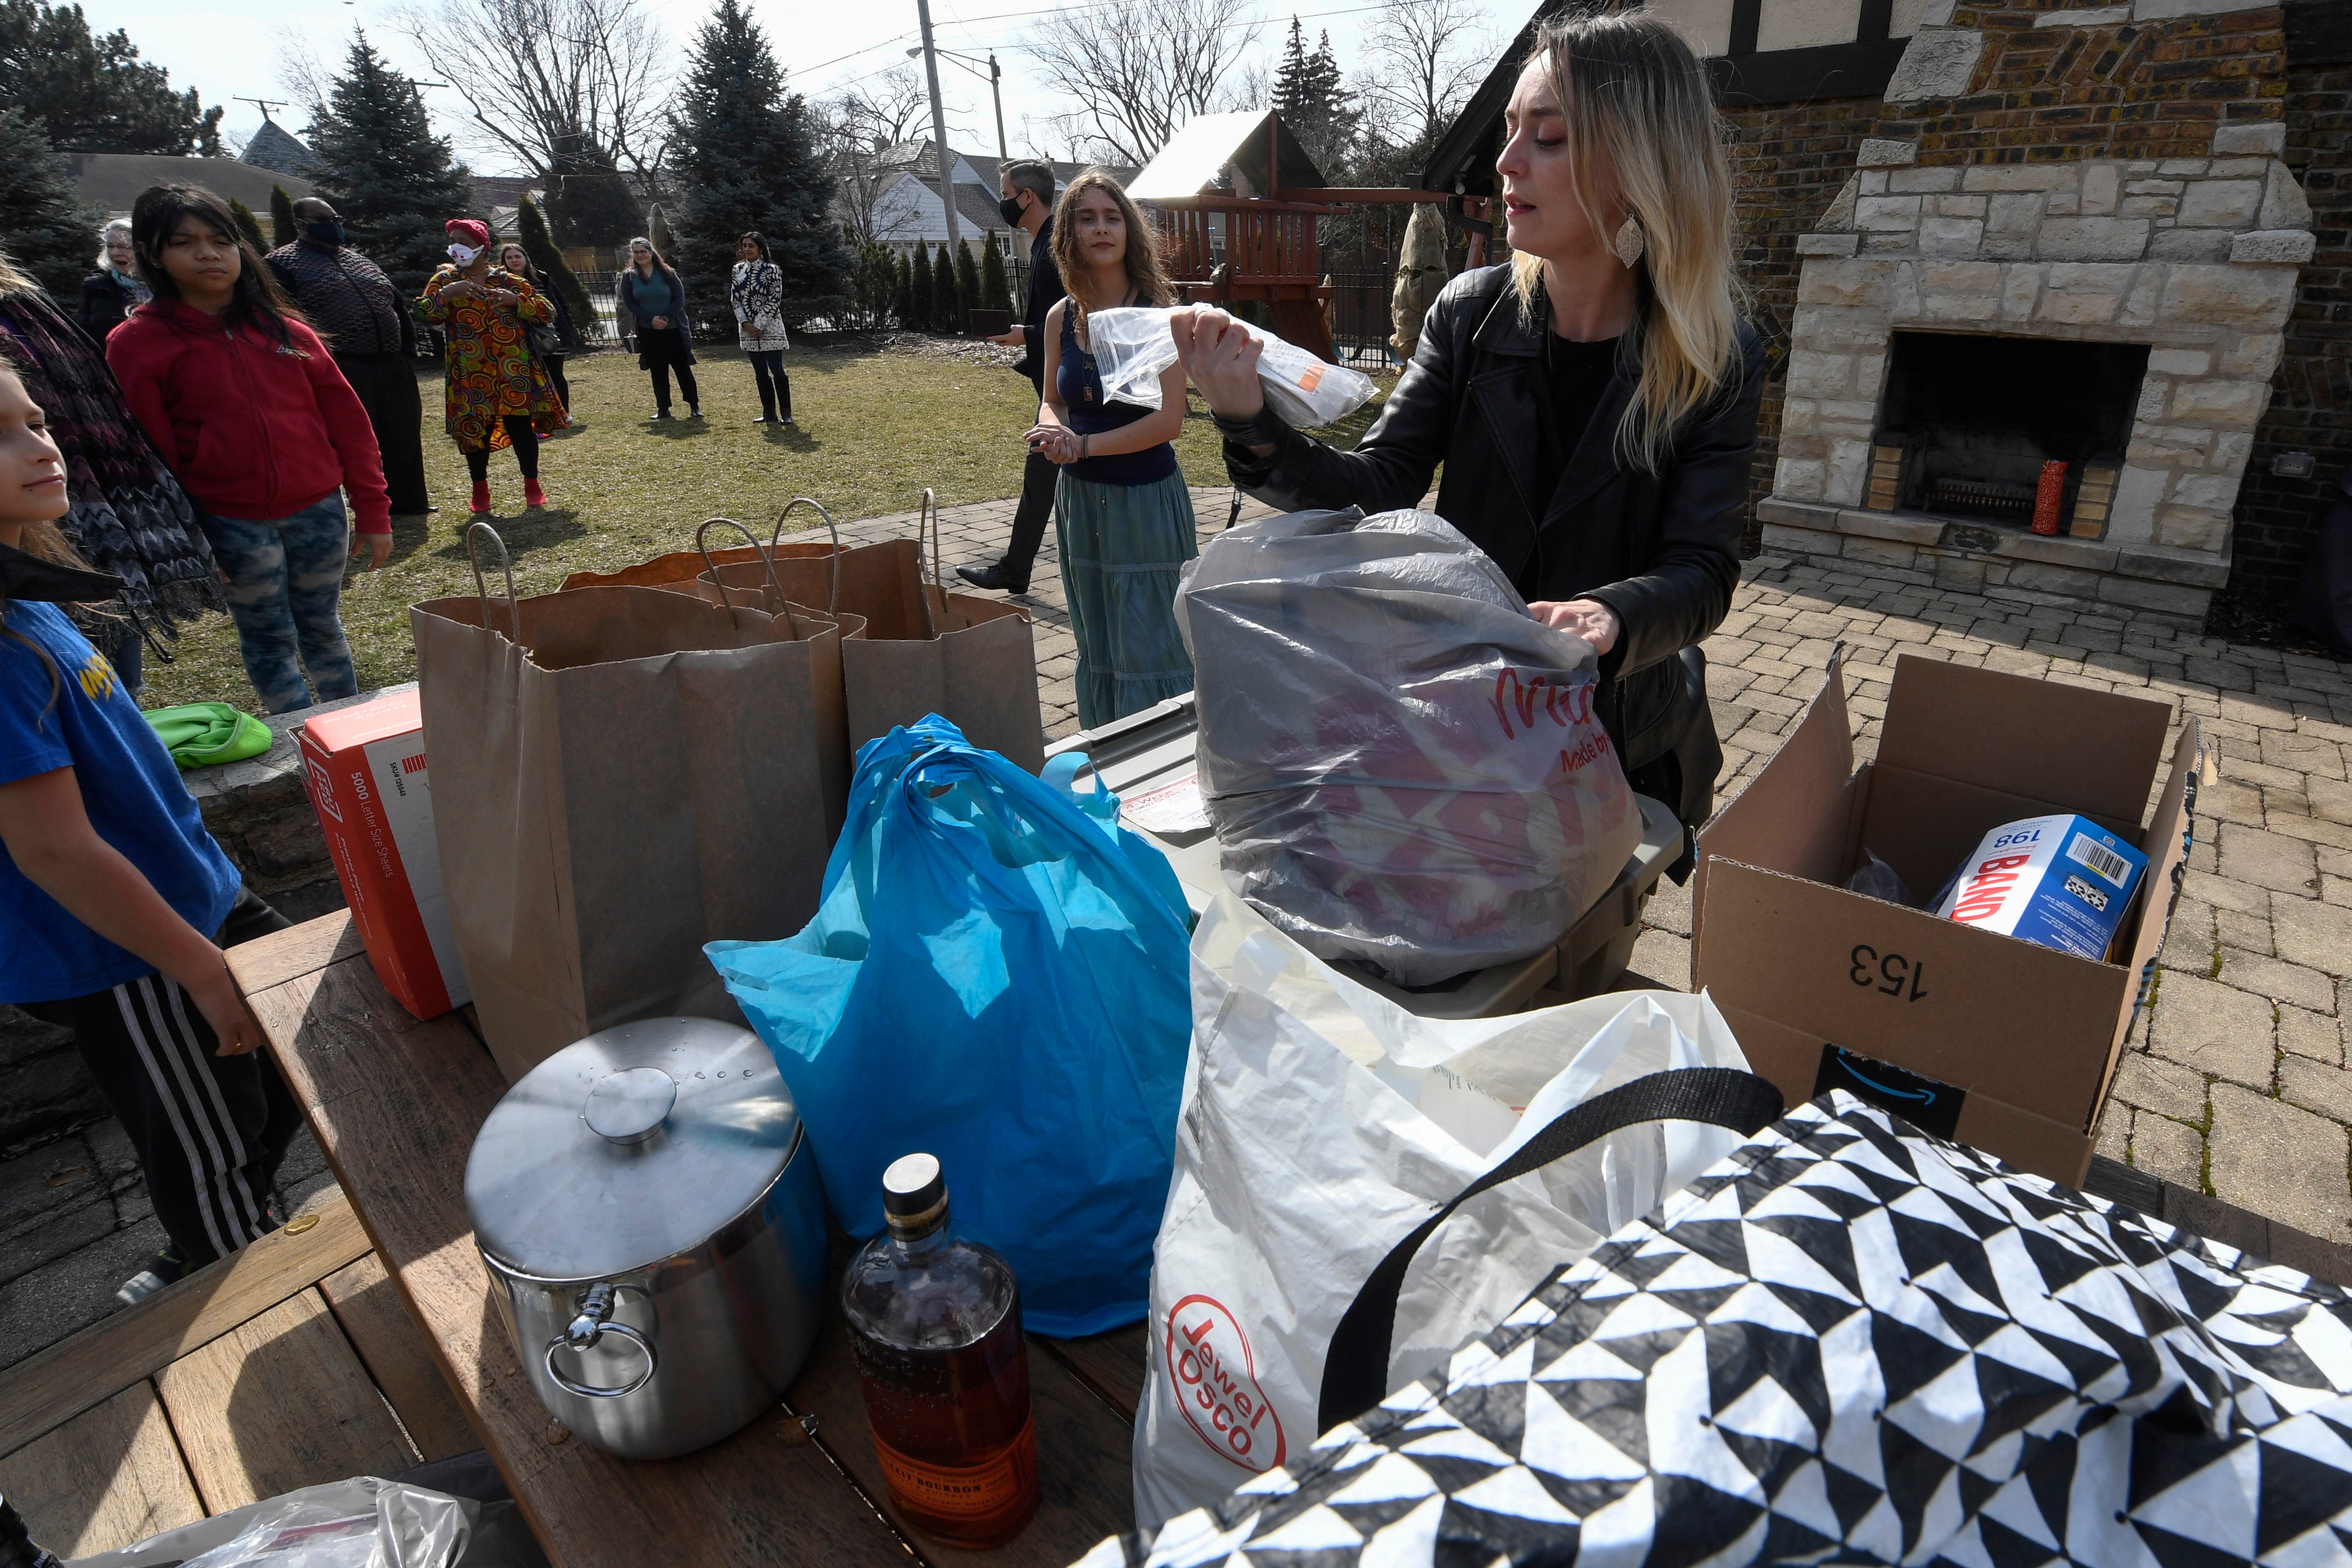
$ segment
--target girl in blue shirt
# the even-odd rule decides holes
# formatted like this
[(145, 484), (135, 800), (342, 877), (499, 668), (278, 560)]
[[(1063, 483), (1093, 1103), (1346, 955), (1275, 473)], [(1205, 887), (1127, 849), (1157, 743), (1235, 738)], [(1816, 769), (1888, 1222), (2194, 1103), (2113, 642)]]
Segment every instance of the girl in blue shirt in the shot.
[(171, 758), (107, 661), (75, 627), (58, 603), (110, 599), (121, 581), (80, 567), (55, 526), (68, 507), (64, 466), (38, 408), (12, 368), (0, 368), (0, 1000), (74, 1029), (86, 1063), (136, 1148), (156, 1213), (173, 1244), (119, 1293), (131, 1302), (277, 1226), (270, 1180), (301, 1116), (268, 1058), (254, 1054), (263, 1037), (226, 969), (219, 942), (248, 939), (288, 923), (251, 893), (205, 827)]

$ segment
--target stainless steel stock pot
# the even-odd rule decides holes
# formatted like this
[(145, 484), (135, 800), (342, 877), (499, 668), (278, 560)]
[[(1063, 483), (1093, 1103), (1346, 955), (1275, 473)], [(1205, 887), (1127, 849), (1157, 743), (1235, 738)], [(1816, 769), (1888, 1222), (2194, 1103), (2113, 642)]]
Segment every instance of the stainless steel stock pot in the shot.
[(826, 1237), (821, 1185), (796, 1106), (768, 1050), (750, 1030), (711, 1019), (662, 1016), (600, 1031), (546, 1058), (509, 1089), (478, 1131), (464, 1176), (466, 1208), (527, 1377), (550, 1413), (577, 1436), (619, 1455), (644, 1459), (676, 1456), (719, 1441), (774, 1405), (806, 1358), (823, 1320)]

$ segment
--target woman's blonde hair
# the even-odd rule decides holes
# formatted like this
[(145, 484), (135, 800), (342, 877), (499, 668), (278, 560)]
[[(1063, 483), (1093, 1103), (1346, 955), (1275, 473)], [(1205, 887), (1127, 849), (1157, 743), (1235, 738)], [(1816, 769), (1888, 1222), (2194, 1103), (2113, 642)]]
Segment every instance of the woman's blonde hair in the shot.
[(1156, 227), (1144, 216), (1116, 178), (1101, 168), (1092, 166), (1072, 178), (1056, 201), (1054, 218), (1053, 254), (1066, 289), (1074, 330), (1083, 342), (1087, 303), (1077, 291), (1077, 283), (1089, 276), (1089, 268), (1080, 255), (1076, 234), (1075, 207), (1080, 195), (1091, 188), (1108, 193), (1121, 212), (1129, 235), (1123, 261), (1128, 282), (1136, 293), (1138, 304), (1164, 307), (1173, 303), (1173, 289), (1161, 262)]
[[(1706, 71), (1680, 35), (1655, 11), (1643, 9), (1564, 16), (1542, 26), (1528, 62), (1544, 61), (1562, 110), (1580, 204), (1604, 245), (1614, 237), (1623, 217), (1602, 211), (1593, 178), (1598, 169), (1612, 169), (1621, 198), (1643, 233), (1643, 301), (1627, 348), (1640, 358), (1636, 389), (1618, 432), (1619, 447), (1632, 462), (1654, 473), (1663, 465), (1680, 424), (1719, 395), (1739, 374), (1740, 289), (1734, 268), (1731, 180), (1722, 127)], [(1542, 259), (1521, 252), (1511, 261), (1523, 314), (1541, 327)]]

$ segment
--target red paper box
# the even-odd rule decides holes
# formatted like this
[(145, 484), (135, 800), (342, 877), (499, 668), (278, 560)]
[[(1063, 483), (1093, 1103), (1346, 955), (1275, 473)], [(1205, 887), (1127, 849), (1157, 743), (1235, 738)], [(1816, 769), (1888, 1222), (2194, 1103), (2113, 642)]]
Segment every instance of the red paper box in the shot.
[(307, 786), (356, 926), (380, 981), (402, 1005), (421, 1019), (436, 1017), (470, 999), (446, 910), (435, 833), (418, 692), (413, 689), (313, 717), (298, 730)]

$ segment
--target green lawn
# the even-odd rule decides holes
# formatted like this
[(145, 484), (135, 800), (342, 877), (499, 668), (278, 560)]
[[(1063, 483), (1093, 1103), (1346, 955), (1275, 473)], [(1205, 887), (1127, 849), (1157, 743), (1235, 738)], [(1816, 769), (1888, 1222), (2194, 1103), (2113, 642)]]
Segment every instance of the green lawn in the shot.
[[(1030, 385), (1005, 366), (902, 353), (796, 349), (787, 357), (797, 426), (788, 431), (752, 423), (760, 409), (750, 367), (732, 347), (701, 349), (698, 371), (707, 423), (653, 423), (650, 384), (631, 355), (612, 352), (573, 360), (568, 367), (578, 428), (543, 445), (541, 473), (552, 504), (536, 514), (522, 511), (520, 476), (509, 453), (492, 458), (493, 520), (511, 551), (520, 591), (547, 592), (572, 570), (616, 568), (666, 551), (690, 548), (695, 529), (709, 516), (734, 517), (764, 531), (793, 495), (813, 495), (844, 520), (912, 510), (929, 485), (944, 505), (1016, 495), (1024, 452), (1020, 437), (1035, 413)], [(460, 453), (441, 430), (439, 377), (425, 383), (428, 481), (439, 510), (426, 519), (396, 519), (394, 557), (379, 574), (353, 573), (344, 586), (341, 609), (363, 690), (415, 678), (407, 608), (413, 602), (472, 590), (462, 537), (469, 486)], [(226, 616), (209, 616), (185, 631), (168, 666), (149, 656), (142, 700), (149, 706), (217, 700), (258, 710)], [(1192, 484), (1225, 483), (1213, 428), (1197, 399), (1178, 449), (1185, 475)], [(1337, 433), (1350, 441), (1370, 419), (1369, 408)]]

